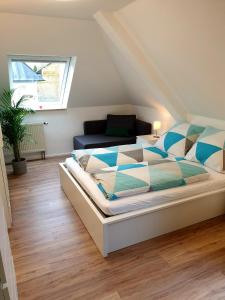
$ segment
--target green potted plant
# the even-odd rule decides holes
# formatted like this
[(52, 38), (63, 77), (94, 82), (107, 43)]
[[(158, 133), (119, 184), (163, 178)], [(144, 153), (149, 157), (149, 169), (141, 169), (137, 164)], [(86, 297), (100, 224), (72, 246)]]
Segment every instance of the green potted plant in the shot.
[(5, 145), (13, 150), (14, 158), (12, 161), (12, 163), (14, 174), (19, 175), (23, 174), (27, 172), (26, 159), (21, 157), (20, 150), (20, 144), (24, 139), (26, 135), (26, 125), (23, 124), (23, 121), (26, 116), (34, 112), (33, 110), (23, 107), (22, 103), (30, 97), (24, 96), (20, 98), (18, 102), (14, 102), (13, 99), (14, 90), (6, 90), (4, 89), (2, 94), (0, 97), (0, 121), (2, 129), (3, 137)]

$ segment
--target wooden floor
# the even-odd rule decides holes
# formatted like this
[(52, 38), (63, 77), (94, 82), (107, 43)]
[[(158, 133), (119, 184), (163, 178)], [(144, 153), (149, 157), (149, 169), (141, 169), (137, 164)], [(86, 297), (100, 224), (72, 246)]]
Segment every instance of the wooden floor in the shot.
[(101, 256), (83, 225), (60, 188), (57, 164), (61, 159), (51, 159), (44, 161), (30, 162), (28, 166), (28, 173), (20, 177), (9, 176), (9, 181), (14, 223), (10, 236), (16, 271), (19, 293), (19, 299), (58, 300), (82, 299), (87, 300), (149, 299), (190, 300), (202, 299), (206, 300), (225, 299), (225, 218), (221, 217), (133, 246), (111, 254), (105, 259)]

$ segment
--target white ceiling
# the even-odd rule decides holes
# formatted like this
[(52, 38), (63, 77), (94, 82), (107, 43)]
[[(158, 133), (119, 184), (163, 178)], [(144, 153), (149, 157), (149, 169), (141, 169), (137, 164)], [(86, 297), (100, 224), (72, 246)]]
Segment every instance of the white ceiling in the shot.
[(98, 10), (109, 11), (117, 10), (133, 1), (134, 0), (0, 0), (0, 12), (16, 13), (21, 14), (27, 14), (43, 16), (60, 17), (68, 18), (91, 19), (94, 13), (98, 11)]

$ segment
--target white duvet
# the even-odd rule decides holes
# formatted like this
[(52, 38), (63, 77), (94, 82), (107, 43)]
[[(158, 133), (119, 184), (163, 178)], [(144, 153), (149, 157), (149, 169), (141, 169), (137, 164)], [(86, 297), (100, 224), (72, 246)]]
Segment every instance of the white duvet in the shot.
[(210, 169), (206, 168), (210, 175), (209, 179), (205, 181), (185, 186), (173, 188), (165, 190), (145, 193), (119, 199), (116, 201), (111, 201), (107, 200), (98, 188), (91, 175), (83, 170), (76, 161), (72, 158), (68, 158), (65, 163), (69, 171), (80, 184), (90, 197), (102, 211), (104, 213), (107, 215), (115, 215), (149, 207), (152, 207), (166, 203), (178, 200), (187, 198), (208, 192), (210, 192), (225, 188), (225, 174), (218, 173)]

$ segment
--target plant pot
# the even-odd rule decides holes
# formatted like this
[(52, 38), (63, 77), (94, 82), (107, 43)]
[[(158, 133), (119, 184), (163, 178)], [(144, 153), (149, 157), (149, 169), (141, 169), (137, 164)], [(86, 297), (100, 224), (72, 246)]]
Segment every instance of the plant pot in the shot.
[(13, 171), (15, 175), (21, 175), (26, 173), (27, 171), (27, 167), (26, 160), (27, 159), (23, 158), (19, 161), (12, 160), (14, 161), (12, 161)]

